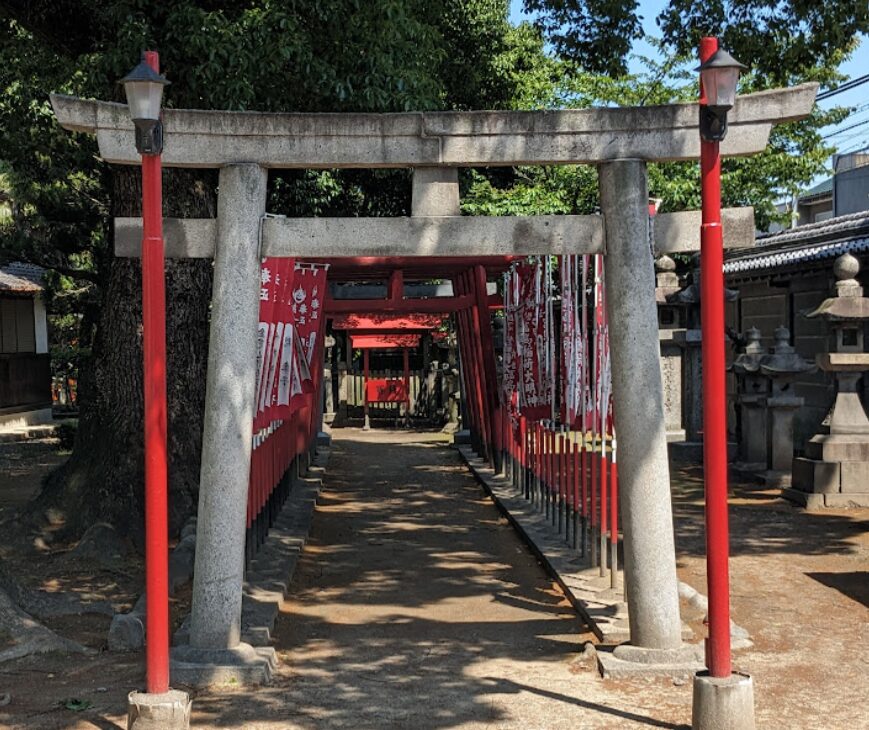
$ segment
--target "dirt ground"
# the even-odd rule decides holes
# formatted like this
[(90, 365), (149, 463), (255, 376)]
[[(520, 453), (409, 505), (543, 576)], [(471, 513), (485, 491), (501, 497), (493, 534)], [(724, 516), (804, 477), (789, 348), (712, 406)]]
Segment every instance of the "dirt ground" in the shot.
[[(592, 637), (461, 464), (456, 453), (430, 434), (342, 429), (335, 432), (334, 448), (310, 540), (275, 632), (281, 667), (273, 686), (255, 690), (226, 687), (193, 693), (195, 728), (550, 728), (684, 727), (690, 722), (691, 684), (662, 679), (633, 682), (602, 681), (580, 651)], [(736, 665), (754, 676), (758, 728), (869, 728), (869, 636), (869, 510), (807, 514), (750, 485), (736, 485), (731, 503), (733, 619), (753, 636), (755, 647), (735, 653)], [(93, 655), (32, 657), (0, 665), (0, 703), (8, 692), (10, 703), (0, 707), (0, 728), (123, 728), (126, 692), (143, 684), (142, 656), (105, 652), (107, 617), (88, 616), (50, 623), (51, 628), (94, 649)], [(41, 545), (35, 535), (22, 533), (10, 518), (38, 485), (41, 474), (61, 458), (46, 444), (0, 445), (0, 556), (28, 584), (107, 597), (119, 611), (129, 606), (138, 591), (141, 567), (134, 556), (110, 570), (75, 564), (65, 546)], [(679, 576), (705, 594), (702, 521), (702, 483), (699, 469), (686, 467), (674, 476)], [(701, 616), (687, 613), (696, 632), (703, 632)]]

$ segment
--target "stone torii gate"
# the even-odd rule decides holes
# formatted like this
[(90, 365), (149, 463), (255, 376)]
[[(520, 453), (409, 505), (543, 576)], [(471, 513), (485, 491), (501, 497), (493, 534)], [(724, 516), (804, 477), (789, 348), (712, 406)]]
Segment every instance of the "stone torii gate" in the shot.
[[(206, 681), (234, 665), (240, 678), (261, 678), (268, 660), (240, 641), (246, 500), (254, 403), (260, 257), (381, 257), (606, 254), (615, 411), (630, 415), (619, 435), (619, 464), (631, 644), (651, 650), (671, 650), (682, 645), (652, 257), (649, 238), (647, 162), (699, 159), (698, 103), (651, 107), (525, 112), (454, 112), (379, 114), (292, 114), (166, 109), (164, 166), (220, 168), (217, 219), (165, 221), (166, 256), (215, 258), (190, 646), (174, 652), (173, 681)], [(265, 215), (268, 168), (342, 168), (413, 168), (412, 217), (292, 219)], [(595, 164), (600, 174), (600, 216), (462, 217), (459, 210), (458, 167), (576, 164)], [(772, 126), (809, 115), (818, 85), (808, 84), (739, 97), (728, 118), (729, 132), (720, 149), (723, 156), (752, 155), (764, 150)], [(125, 105), (54, 95), (51, 100), (58, 120), (68, 130), (95, 134), (103, 160), (115, 164), (141, 164), (134, 143), (134, 130)], [(137, 256), (141, 244), (141, 220), (116, 220), (116, 255)], [(696, 213), (657, 216), (655, 228), (694, 226)]]

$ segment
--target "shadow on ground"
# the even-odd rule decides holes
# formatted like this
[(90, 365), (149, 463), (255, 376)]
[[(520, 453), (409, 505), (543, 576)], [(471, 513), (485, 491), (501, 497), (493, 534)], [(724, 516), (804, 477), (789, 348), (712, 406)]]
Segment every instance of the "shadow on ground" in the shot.
[[(730, 495), (731, 551), (733, 556), (789, 553), (803, 555), (851, 554), (854, 549), (854, 538), (869, 531), (868, 509), (849, 513), (845, 510), (808, 512), (781, 498), (779, 489), (765, 487), (731, 479)], [(701, 466), (679, 464), (673, 471), (672, 480), (677, 539), (677, 552), (683, 555), (704, 556), (705, 551), (703, 470)]]
[(632, 706), (616, 708), (583, 693), (575, 675), (592, 671), (575, 660), (590, 635), (565, 600), (466, 471), (453, 450), (444, 444), (418, 442), (420, 434), (396, 432), (392, 436), (335, 432), (325, 491), (318, 507), (311, 540), (298, 569), (289, 601), (277, 629), (277, 645), (284, 667), (274, 686), (261, 689), (241, 707), (234, 694), (199, 696), (195, 703), (197, 716), (218, 726), (233, 726), (242, 710), (249, 723), (274, 721), (298, 728), (353, 727), (449, 728), (454, 727), (679, 727)]

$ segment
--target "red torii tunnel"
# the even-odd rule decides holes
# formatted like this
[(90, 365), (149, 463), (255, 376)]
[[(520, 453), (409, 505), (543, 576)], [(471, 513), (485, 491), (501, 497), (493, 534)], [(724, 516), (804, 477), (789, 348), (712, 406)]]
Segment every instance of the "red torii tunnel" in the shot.
[[(436, 328), (443, 317), (454, 315), (468, 428), (472, 445), (485, 458), (494, 458), (500, 438), (498, 412), (500, 404), (491, 314), (491, 309), (503, 306), (498, 294), (488, 295), (487, 284), (490, 278), (502, 274), (518, 256), (490, 256), (486, 257), (370, 257), (316, 259), (321, 263), (329, 263), (329, 282), (388, 281), (387, 297), (376, 299), (338, 299), (327, 296), (324, 312), (333, 322), (333, 326), (353, 332), (353, 346), (363, 349), (366, 384), (368, 380), (368, 352), (378, 347), (396, 347), (391, 338)], [(448, 280), (452, 285), (453, 296), (435, 296), (423, 298), (405, 298), (405, 281)], [(406, 345), (404, 349), (405, 387), (407, 387), (408, 359)], [(365, 409), (367, 426), (368, 393), (366, 387)], [(356, 339), (377, 334), (370, 340)]]

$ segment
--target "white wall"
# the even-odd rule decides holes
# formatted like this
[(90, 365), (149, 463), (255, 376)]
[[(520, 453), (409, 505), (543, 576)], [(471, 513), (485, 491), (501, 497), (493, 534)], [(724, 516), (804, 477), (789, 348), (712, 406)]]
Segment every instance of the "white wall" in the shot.
[(33, 299), (34, 313), (35, 337), (35, 349), (36, 353), (49, 353), (48, 344), (47, 321), (45, 305), (41, 296), (37, 296)]

